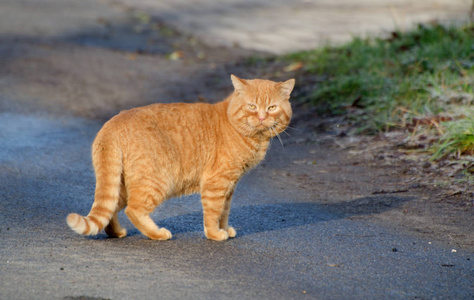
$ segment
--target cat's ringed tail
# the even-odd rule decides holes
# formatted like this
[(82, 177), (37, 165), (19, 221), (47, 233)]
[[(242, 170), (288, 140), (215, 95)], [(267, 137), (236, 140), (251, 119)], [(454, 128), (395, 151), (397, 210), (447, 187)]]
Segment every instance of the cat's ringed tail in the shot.
[(74, 213), (72, 213), (67, 216), (66, 220), (68, 225), (71, 229), (77, 233), (82, 235), (87, 234), (85, 235), (90, 234), (90, 228), (89, 224), (86, 219), (78, 214)]

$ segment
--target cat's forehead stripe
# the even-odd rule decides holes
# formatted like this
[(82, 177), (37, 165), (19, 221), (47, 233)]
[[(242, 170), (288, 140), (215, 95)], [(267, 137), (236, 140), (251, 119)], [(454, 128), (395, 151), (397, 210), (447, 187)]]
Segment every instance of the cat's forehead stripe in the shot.
[(265, 95), (257, 97), (257, 104), (263, 105), (267, 105), (271, 102), (272, 98), (267, 95)]

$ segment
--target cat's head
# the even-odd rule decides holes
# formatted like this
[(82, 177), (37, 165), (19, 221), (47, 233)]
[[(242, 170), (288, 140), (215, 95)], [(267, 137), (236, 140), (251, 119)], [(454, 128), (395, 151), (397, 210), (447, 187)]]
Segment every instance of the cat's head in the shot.
[(228, 117), (233, 126), (243, 135), (251, 137), (256, 136), (272, 137), (284, 131), (290, 123), (292, 111), (289, 99), (295, 83), (295, 79), (291, 79), (284, 82), (277, 82), (259, 79), (247, 80), (241, 79), (231, 74), (231, 79), (235, 90), (231, 98), (228, 110)]

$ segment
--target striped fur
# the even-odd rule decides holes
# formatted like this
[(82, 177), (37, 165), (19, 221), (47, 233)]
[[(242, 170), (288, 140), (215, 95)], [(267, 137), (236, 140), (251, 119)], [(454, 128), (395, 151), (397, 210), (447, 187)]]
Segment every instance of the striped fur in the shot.
[(156, 104), (124, 111), (107, 122), (99, 132), (92, 146), (92, 155), (96, 178), (95, 200), (86, 218), (72, 212), (67, 218), (67, 224), (77, 233), (85, 235), (97, 235), (103, 228), (110, 237), (126, 237), (126, 231), (118, 222), (117, 213), (124, 208), (127, 216), (140, 232), (152, 239), (165, 240), (173, 237), (167, 229), (158, 227), (149, 215), (160, 203), (172, 197), (200, 192), (204, 215), (204, 231), (207, 238), (215, 240), (225, 240), (236, 235), (236, 230), (228, 225), (232, 195), (239, 179), (264, 158), (271, 138), (284, 131), (290, 122), (292, 113), (289, 97), (294, 85), (294, 79), (279, 83), (262, 79), (244, 80), (231, 75), (235, 90), (226, 100), (215, 104), (182, 104)]

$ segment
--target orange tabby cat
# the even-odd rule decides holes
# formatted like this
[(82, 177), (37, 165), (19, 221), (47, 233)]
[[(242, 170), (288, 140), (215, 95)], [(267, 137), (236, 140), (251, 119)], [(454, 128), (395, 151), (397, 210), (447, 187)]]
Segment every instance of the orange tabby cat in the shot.
[(220, 241), (236, 235), (234, 228), (227, 225), (232, 196), (237, 183), (244, 173), (255, 166), (264, 158), (271, 138), (285, 130), (290, 121), (292, 114), (289, 98), (295, 83), (294, 79), (279, 83), (262, 79), (246, 80), (230, 75), (235, 90), (226, 100), (215, 104), (196, 103), (192, 104), (155, 104), (122, 112), (107, 122), (99, 132), (92, 146), (92, 155), (96, 178), (95, 200), (87, 217), (72, 213), (67, 216), (67, 223), (75, 232), (85, 235), (95, 235), (104, 228), (108, 235), (114, 237), (126, 237), (126, 230), (119, 224), (117, 213), (125, 207), (125, 213), (138, 230), (151, 239), (164, 240), (173, 237), (167, 229), (158, 227), (149, 215), (160, 204), (168, 198), (200, 192), (203, 209), (204, 231), (207, 238)]

